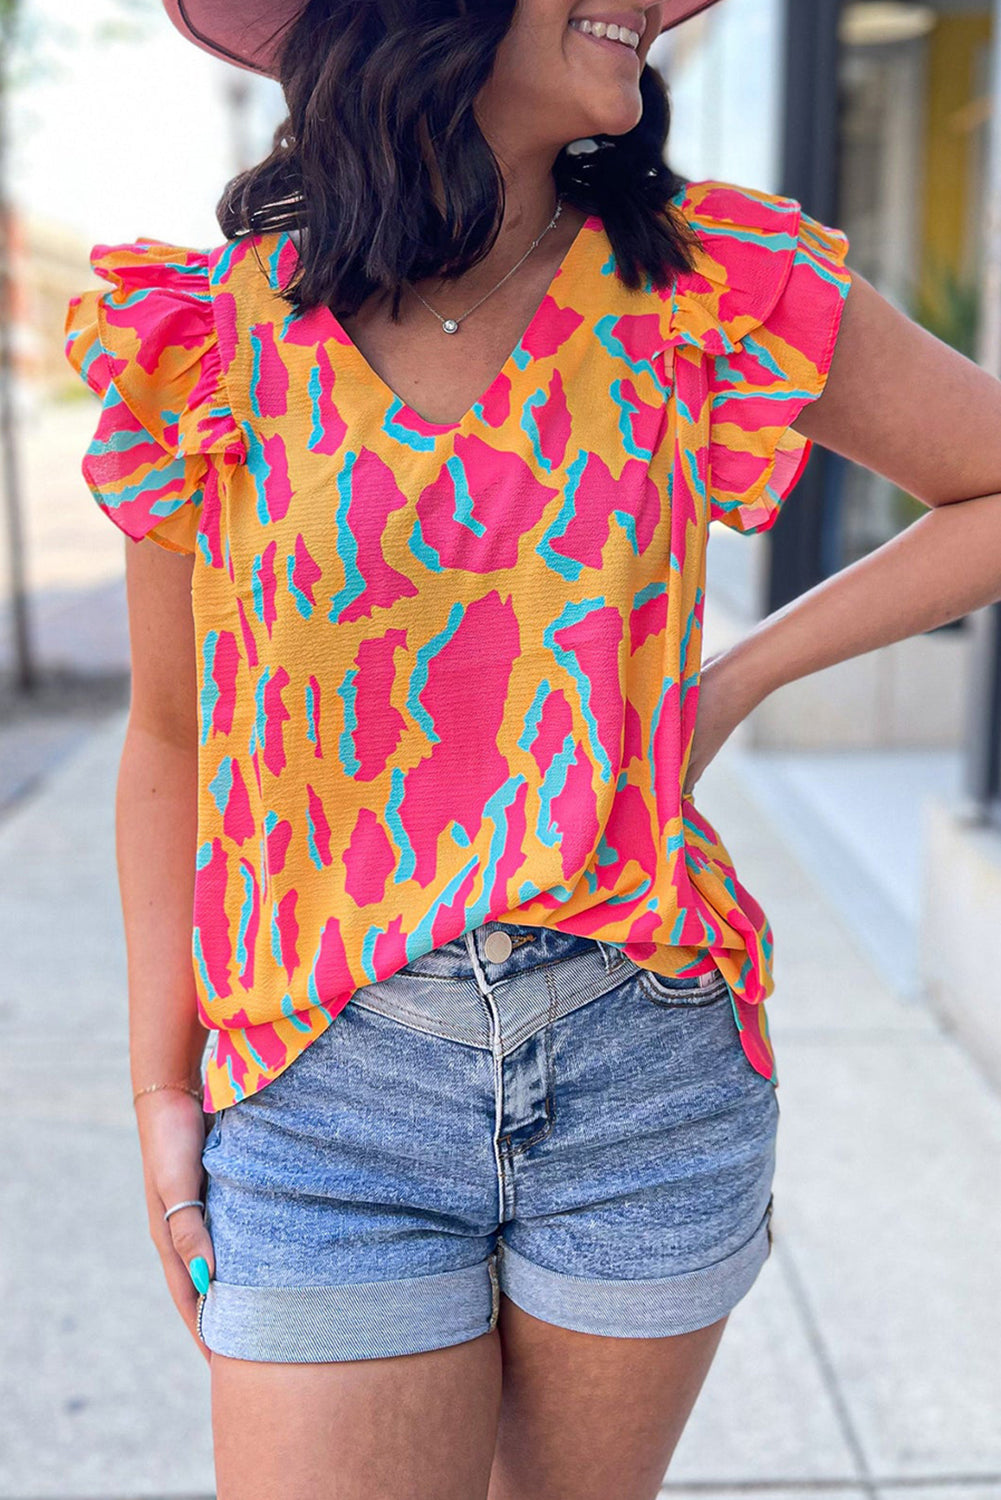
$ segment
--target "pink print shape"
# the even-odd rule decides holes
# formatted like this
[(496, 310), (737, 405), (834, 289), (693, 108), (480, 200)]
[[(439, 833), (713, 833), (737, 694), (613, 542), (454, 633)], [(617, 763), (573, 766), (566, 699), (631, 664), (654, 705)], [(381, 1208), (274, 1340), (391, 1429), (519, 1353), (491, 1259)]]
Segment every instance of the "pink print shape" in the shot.
[[(628, 941), (623, 944), (624, 953), (638, 963), (655, 956), (658, 950), (657, 936), (662, 926), (662, 918), (657, 911), (648, 910), (639, 914), (632, 919)], [(693, 937), (692, 944), (697, 941)], [(683, 936), (681, 942), (686, 942)]]
[(296, 271), (299, 261), (299, 252), (294, 240), (290, 236), (286, 236), (281, 243), (279, 248), (275, 276), (277, 284), (277, 290), (282, 291), (288, 286)]
[(323, 759), (321, 732), (322, 696), (320, 683), (315, 674), (311, 674), (308, 680), (309, 698), (307, 702), (307, 712), (310, 716), (310, 727), (314, 744), (314, 758)]
[(518, 786), (515, 798), (507, 810), (507, 841), (496, 866), (495, 888), (505, 893), (505, 904), (509, 901), (513, 907), (518, 897), (509, 898), (507, 894), (519, 870), (526, 864), (528, 843), (527, 809), (529, 794), (528, 784), (523, 781)]
[[(246, 1045), (260, 1058), (264, 1070), (269, 1074), (280, 1072), (287, 1062), (287, 1048), (279, 1036), (273, 1021), (248, 1025), (245, 1011), (237, 1017), (227, 1018), (227, 1026), (242, 1028)], [(227, 1033), (222, 1031), (216, 1061), (224, 1067), (226, 1058), (233, 1057), (233, 1074), (243, 1087), (248, 1073), (247, 1065), (241, 1058), (238, 1067), (236, 1050)], [(225, 1049), (222, 1043), (226, 1037)]]
[(255, 368), (256, 377), (252, 384), (251, 394), (258, 415), (266, 419), (286, 415), (289, 384), (289, 371), (276, 346), (274, 323), (262, 322), (253, 325), (251, 333), (257, 358)]
[(251, 668), (256, 668), (259, 661), (254, 633), (248, 621), (245, 608), (242, 600), (238, 595), (236, 599), (238, 613), (244, 645), (248, 663)]
[(667, 621), (667, 611), (668, 593), (666, 589), (648, 598), (640, 605), (632, 609), (629, 619), (630, 639), (630, 653), (635, 654), (647, 640), (663, 635)]
[(586, 703), (582, 700), (582, 706), (594, 723), (594, 732), (607, 757), (606, 777), (611, 780), (618, 774), (624, 705), (616, 663), (624, 624), (618, 607), (604, 606), (590, 611), (581, 619), (554, 632), (555, 644), (572, 655), (578, 664), (581, 681), (588, 685)]
[[(511, 670), (520, 652), (519, 626), (512, 604), (493, 591), (467, 608), (457, 629), (432, 659), (419, 701), (430, 717), (432, 733), (439, 737), (430, 754), (406, 774), (399, 816), (414, 853), (414, 879), (425, 889), (436, 877), (438, 837), (454, 821), (476, 834), (483, 823), (485, 804), (508, 777), (508, 763), (498, 748)], [(475, 683), (475, 712), (470, 711), (470, 686)], [(453, 789), (446, 800), (439, 795), (442, 785)]]
[(275, 824), (271, 831), (267, 836), (266, 853), (269, 873), (273, 875), (281, 873), (285, 867), (287, 853), (291, 839), (292, 831), (290, 822), (283, 819)]
[(371, 809), (365, 808), (360, 811), (343, 858), (346, 873), (345, 889), (358, 908), (381, 902), (384, 898), (386, 884), (395, 867), (395, 856), (387, 834), (382, 824)]
[(236, 639), (231, 631), (223, 630), (218, 633), (212, 659), (211, 679), (216, 692), (216, 698), (212, 708), (211, 733), (228, 736), (232, 731), (236, 699), (236, 688), (239, 663), (239, 650)]
[(324, 868), (329, 866), (332, 858), (330, 845), (331, 831), (322, 800), (313, 787), (307, 782), (308, 807), (314, 835), (314, 840), (318, 855)]
[(562, 307), (551, 294), (547, 294), (521, 341), (520, 347), (529, 356), (536, 359), (544, 359), (553, 356), (584, 321), (582, 314), (570, 307)]
[(381, 973), (392, 973), (407, 962), (406, 943), (406, 934), (403, 930), (403, 921), (398, 917), (394, 917), (385, 932), (377, 935), (373, 947), (372, 962), (375, 971)]
[(299, 934), (299, 927), (296, 914), (298, 890), (292, 889), (285, 893), (278, 903), (275, 916), (281, 960), (286, 972), (287, 982), (291, 983), (294, 974), (300, 963), (300, 959), (297, 946)]
[[(351, 470), (349, 506), (347, 510), (346, 525), (354, 544), (356, 570), (363, 582), (362, 589), (339, 608), (335, 620), (348, 622), (372, 616), (377, 608), (389, 608), (400, 599), (416, 597), (418, 587), (410, 578), (390, 565), (383, 550), (382, 541), (389, 514), (407, 507), (408, 501), (391, 470), (383, 459), (368, 449), (362, 449)], [(342, 555), (347, 549), (347, 538), (339, 545)]]
[(282, 694), (289, 685), (290, 676), (284, 667), (278, 667), (269, 678), (265, 686), (264, 703), (264, 764), (273, 776), (279, 776), (286, 763), (283, 727), (291, 715), (282, 698)]
[(382, 774), (403, 737), (405, 721), (390, 699), (396, 678), (395, 652), (406, 649), (406, 631), (395, 629), (361, 644), (356, 658), (355, 701), (357, 722), (353, 732), (353, 745), (358, 764), (356, 780), (371, 781)]
[(244, 887), (249, 884), (251, 907), (243, 935), (244, 946), (246, 950), (243, 967), (238, 976), (240, 984), (245, 991), (253, 990), (255, 980), (255, 962), (260, 921), (260, 891), (255, 867), (249, 860), (241, 858), (240, 863), (241, 879)]
[(663, 315), (657, 311), (640, 314), (623, 314), (615, 320), (611, 330), (611, 339), (621, 345), (624, 356), (633, 367), (640, 367), (653, 362), (654, 357), (664, 346)]
[(493, 383), (484, 394), (479, 405), (483, 420), (490, 428), (498, 429), (509, 419), (511, 408), (511, 381), (505, 372), (501, 372)]
[(222, 375), (227, 372), (232, 364), (238, 344), (237, 317), (236, 301), (233, 294), (218, 289), (213, 296), (213, 308), (217, 333), (221, 369)]
[[(146, 262), (140, 267), (120, 270), (124, 290), (135, 291), (141, 286), (154, 294), (136, 299), (131, 298), (124, 306), (108, 297), (102, 304), (102, 317), (108, 328), (121, 329), (135, 345), (135, 364), (147, 374), (155, 375), (164, 356), (176, 361), (179, 352), (207, 348), (212, 330), (207, 308), (190, 299), (177, 297), (177, 270), (163, 265), (155, 267)], [(125, 363), (112, 360), (112, 368), (117, 376)]]
[(306, 598), (310, 605), (315, 607), (314, 585), (322, 578), (322, 570), (311, 554), (301, 533), (296, 534), (293, 564), (291, 571), (291, 581), (295, 588)]
[(424, 540), (439, 556), (443, 565), (481, 575), (516, 566), (521, 536), (533, 529), (547, 506), (560, 492), (555, 488), (542, 484), (526, 460), (516, 452), (499, 450), (472, 433), (455, 438), (453, 457), (441, 470), (437, 478), (421, 492), (416, 508)]
[(632, 702), (627, 700), (625, 710), (625, 727), (623, 739), (622, 768), (627, 768), (634, 758), (644, 758), (646, 753), (643, 730), (643, 723), (636, 707)]
[(538, 433), (540, 450), (551, 470), (562, 467), (571, 433), (571, 422), (561, 373), (557, 368), (552, 375), (546, 401), (534, 410), (534, 418)]
[(573, 715), (569, 704), (562, 690), (558, 689), (547, 695), (531, 747), (531, 751), (542, 777), (547, 773), (554, 759), (563, 749), (566, 741), (573, 733)]
[(437, 946), (451, 940), (464, 929), (465, 917), (478, 877), (476, 869), (470, 869), (456, 889), (453, 901), (437, 906), (432, 922), (432, 946)]
[(565, 783), (549, 804), (549, 832), (557, 835), (564, 878), (568, 883), (581, 873), (599, 837), (599, 829), (591, 758), (578, 743), (566, 772)]
[(278, 433), (266, 438), (263, 443), (263, 452), (268, 471), (267, 480), (261, 487), (266, 497), (268, 519), (273, 522), (283, 520), (287, 515), (292, 496), (288, 465), (288, 458), (284, 438)]
[(327, 348), (321, 344), (317, 351), (316, 374), (314, 378), (319, 380), (319, 387), (313, 411), (313, 430), (309, 443), (310, 450), (322, 454), (336, 454), (341, 448), (348, 430), (335, 401), (336, 374)]
[(254, 594), (255, 610), (266, 629), (270, 638), (273, 626), (277, 617), (276, 599), (277, 585), (275, 570), (277, 543), (273, 540), (268, 543), (259, 561), (255, 563)]
[(232, 950), (226, 906), (228, 874), (227, 858), (220, 839), (212, 840), (210, 857), (196, 871), (194, 897), (194, 926), (198, 931), (206, 978), (211, 991), (216, 996), (225, 997), (231, 994), (229, 967), (232, 957)]
[(227, 1078), (231, 1076), (235, 1085), (241, 1092), (245, 1091), (248, 1075), (248, 1063), (237, 1047), (233, 1037), (228, 1030), (219, 1027), (218, 1021), (207, 1017), (207, 1023), (217, 1029), (214, 1065), (222, 1077)]
[[(671, 503), (671, 552), (682, 564), (686, 555), (689, 526), (697, 525), (699, 516), (705, 511), (708, 476), (707, 471), (708, 446), (693, 447), (680, 438), (683, 427), (679, 429), (679, 439), (675, 444), (673, 459), (673, 483)], [(701, 412), (708, 398), (708, 380), (705, 361), (681, 360), (677, 368), (676, 392), (678, 400), (693, 412)]]
[(761, 1001), (765, 998), (762, 986), (762, 994), (757, 1003), (750, 1004), (739, 995), (734, 996), (741, 1027), (741, 1044), (752, 1065), (769, 1077), (774, 1071), (774, 1061), (772, 1052), (762, 1031)]
[(342, 1008), (356, 987), (351, 975), (346, 956), (338, 918), (330, 915), (324, 925), (310, 975), (309, 989), (311, 1002), (328, 1005), (340, 1003), (338, 1008)]
[[(615, 863), (599, 864), (594, 872), (600, 889), (614, 890), (627, 864), (639, 865), (634, 883), (639, 886), (643, 880), (654, 875), (657, 867), (657, 852), (652, 833), (648, 806), (640, 789), (628, 784), (619, 790), (612, 804), (604, 831), (604, 843), (620, 857)], [(629, 913), (627, 903), (622, 912)], [(637, 899), (646, 900), (645, 895)]]
[[(284, 335), (284, 342), (297, 347), (312, 348), (331, 335), (331, 322), (329, 310), (325, 306), (317, 304), (298, 314), (290, 320)], [(335, 334), (333, 335), (337, 344), (345, 344), (347, 340)], [(318, 357), (321, 352), (329, 359), (325, 351), (318, 350)]]
[(230, 760), (232, 782), (224, 813), (223, 830), (226, 837), (240, 846), (255, 833), (255, 823), (252, 814), (249, 795), (240, 764), (234, 756)]
[(624, 379), (621, 384), (621, 396), (629, 405), (628, 420), (633, 445), (643, 452), (654, 453), (659, 449), (668, 416), (668, 407), (666, 403), (650, 404), (641, 399), (632, 380)]
[(263, 787), (260, 766), (260, 758), (258, 748), (255, 743), (254, 749), (251, 752), (250, 759), (254, 774), (255, 783), (259, 797), (263, 795)]
[(207, 463), (202, 486), (203, 495), (202, 512), (198, 524), (198, 533), (208, 551), (210, 564), (213, 568), (221, 568), (223, 564), (223, 553), (221, 529), (221, 505), (219, 468), (213, 463)]
[(548, 538), (553, 552), (592, 568), (600, 568), (603, 549), (609, 537), (613, 511), (623, 512), (633, 519), (637, 548), (640, 556), (647, 550), (662, 516), (662, 503), (657, 486), (650, 476), (648, 464), (638, 459), (627, 459), (616, 479), (601, 456), (593, 451), (588, 456), (575, 493), (573, 514), (563, 531)]
[(659, 707), (659, 713), (651, 735), (651, 754), (657, 772), (654, 783), (657, 825), (662, 835), (677, 825), (681, 812), (681, 695), (679, 682), (667, 683)]

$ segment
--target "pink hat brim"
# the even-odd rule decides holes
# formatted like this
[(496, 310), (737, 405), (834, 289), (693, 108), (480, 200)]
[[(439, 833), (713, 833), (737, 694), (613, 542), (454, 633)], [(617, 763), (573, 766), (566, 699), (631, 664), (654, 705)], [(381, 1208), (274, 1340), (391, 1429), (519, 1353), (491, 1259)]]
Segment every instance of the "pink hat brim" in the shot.
[[(167, 14), (177, 29), (190, 41), (209, 53), (243, 69), (276, 78), (280, 48), (286, 32), (302, 11), (306, 0), (163, 0)], [(662, 31), (670, 29), (714, 4), (719, 0), (663, 0)]]

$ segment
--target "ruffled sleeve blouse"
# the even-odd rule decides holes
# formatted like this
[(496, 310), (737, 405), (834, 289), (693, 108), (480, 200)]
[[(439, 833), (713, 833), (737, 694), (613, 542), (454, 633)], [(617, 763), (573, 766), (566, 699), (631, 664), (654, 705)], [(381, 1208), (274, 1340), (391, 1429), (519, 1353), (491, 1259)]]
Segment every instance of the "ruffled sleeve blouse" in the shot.
[(99, 507), (127, 536), (191, 555), (199, 725), (198, 832), (191, 951), (200, 1022), (209, 1029), (204, 1106), (216, 1111), (267, 1086), (335, 1019), (356, 990), (489, 919), (552, 927), (620, 945), (636, 964), (668, 976), (722, 970), (749, 1065), (776, 1080), (764, 1002), (774, 989), (772, 928), (707, 817), (683, 791), (698, 708), (709, 521), (750, 533), (771, 527), (800, 474), (811, 446), (791, 425), (824, 390), (849, 284), (846, 236), (808, 216), (796, 201), (712, 180), (687, 183), (673, 200), (700, 236), (697, 264), (668, 290), (625, 288), (600, 217), (584, 222), (518, 344), (489, 386), (458, 423), (429, 423), (384, 384), (326, 306), (298, 312), (280, 295), (297, 263), (295, 239), (284, 231), (246, 236), (203, 251), (150, 239), (93, 249), (92, 268), (110, 285), (74, 296), (66, 312), (67, 358), (102, 401), (82, 473)]

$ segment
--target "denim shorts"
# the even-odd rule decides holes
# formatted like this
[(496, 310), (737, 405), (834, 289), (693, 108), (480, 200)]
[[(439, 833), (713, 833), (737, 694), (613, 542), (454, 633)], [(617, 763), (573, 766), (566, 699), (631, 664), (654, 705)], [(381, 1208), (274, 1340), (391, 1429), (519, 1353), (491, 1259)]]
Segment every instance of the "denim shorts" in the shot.
[(408, 963), (388, 980), (362, 987), (300, 1056), (265, 1088), (219, 1111), (204, 1145), (205, 1219), (215, 1252), (215, 1277), (198, 1301), (198, 1331), (209, 1350), (241, 1359), (284, 1362), (338, 1361), (402, 1355), (459, 1344), (496, 1327), (501, 1291), (534, 1317), (570, 1329), (619, 1338), (674, 1335), (705, 1327), (729, 1313), (753, 1283), (771, 1248), (772, 1183), (779, 1109), (775, 1084), (752, 1067), (740, 1045), (736, 1013), (724, 976), (664, 978), (638, 967), (612, 944), (559, 931), (490, 921)]

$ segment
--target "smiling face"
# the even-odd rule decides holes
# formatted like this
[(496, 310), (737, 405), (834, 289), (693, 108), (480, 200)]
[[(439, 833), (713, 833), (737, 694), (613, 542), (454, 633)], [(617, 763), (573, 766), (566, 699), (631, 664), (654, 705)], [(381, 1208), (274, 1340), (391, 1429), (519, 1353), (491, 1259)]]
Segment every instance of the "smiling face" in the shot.
[(497, 52), (494, 70), (478, 101), (478, 112), (486, 135), (503, 140), (509, 150), (559, 149), (571, 140), (597, 133), (624, 134), (637, 124), (643, 111), (639, 80), (651, 45), (660, 32), (665, 0), (532, 0), (519, 0), (512, 24)]

